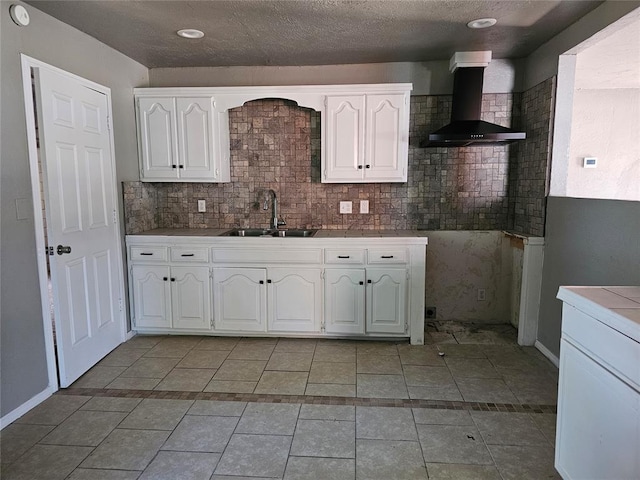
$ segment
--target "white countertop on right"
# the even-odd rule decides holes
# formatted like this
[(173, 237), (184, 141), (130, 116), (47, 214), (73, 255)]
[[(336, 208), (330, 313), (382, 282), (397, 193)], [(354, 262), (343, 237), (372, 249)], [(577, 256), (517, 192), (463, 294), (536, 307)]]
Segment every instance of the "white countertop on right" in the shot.
[(560, 286), (557, 298), (581, 310), (612, 328), (640, 343), (640, 286)]

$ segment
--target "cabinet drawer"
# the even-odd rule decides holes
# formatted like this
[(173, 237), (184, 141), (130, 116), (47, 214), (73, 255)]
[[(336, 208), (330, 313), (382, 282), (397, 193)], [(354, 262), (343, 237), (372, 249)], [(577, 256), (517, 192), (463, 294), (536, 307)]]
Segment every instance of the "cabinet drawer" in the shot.
[(325, 264), (364, 264), (365, 260), (365, 251), (362, 249), (325, 249)]
[(150, 262), (167, 261), (167, 248), (163, 246), (159, 246), (130, 246), (130, 260), (138, 263), (141, 262)]
[(191, 262), (208, 263), (209, 259), (209, 254), (208, 256), (209, 249), (206, 247), (171, 247), (170, 256), (172, 262)]
[(322, 263), (322, 249), (260, 249), (256, 248), (252, 249), (247, 248), (229, 249), (224, 249), (216, 248), (212, 250), (212, 261), (219, 263), (237, 263), (241, 264), (248, 263), (258, 263), (262, 264), (269, 263), (296, 264), (318, 264)]
[(368, 249), (368, 264), (406, 264), (408, 256), (406, 249), (390, 248), (388, 249), (383, 248), (379, 249)]
[(562, 337), (574, 344), (585, 353), (600, 363), (606, 368), (631, 382), (633, 388), (640, 390), (640, 344), (581, 311), (567, 304), (563, 304)]

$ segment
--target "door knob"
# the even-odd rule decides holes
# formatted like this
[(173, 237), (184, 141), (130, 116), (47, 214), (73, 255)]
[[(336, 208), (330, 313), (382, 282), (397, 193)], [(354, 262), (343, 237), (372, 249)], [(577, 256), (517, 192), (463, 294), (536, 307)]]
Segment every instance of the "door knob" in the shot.
[(69, 254), (71, 253), (71, 246), (68, 246), (58, 245), (56, 250), (58, 255)]

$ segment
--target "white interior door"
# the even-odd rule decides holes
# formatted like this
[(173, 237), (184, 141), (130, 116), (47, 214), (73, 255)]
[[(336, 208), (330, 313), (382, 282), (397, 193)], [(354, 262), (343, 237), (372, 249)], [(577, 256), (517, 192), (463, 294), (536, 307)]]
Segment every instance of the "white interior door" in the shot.
[(35, 69), (38, 120), (45, 198), (48, 244), (54, 250), (50, 260), (54, 301), (58, 364), (61, 388), (68, 386), (123, 341), (119, 240), (114, 192), (114, 160), (111, 148), (111, 134), (108, 122), (108, 100), (105, 94), (87, 87), (78, 80), (43, 68)]

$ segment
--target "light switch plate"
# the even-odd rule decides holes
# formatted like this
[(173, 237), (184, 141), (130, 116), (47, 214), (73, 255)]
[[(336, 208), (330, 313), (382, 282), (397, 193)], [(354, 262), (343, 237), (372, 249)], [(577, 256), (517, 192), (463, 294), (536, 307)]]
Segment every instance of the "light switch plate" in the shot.
[(206, 212), (206, 201), (204, 200), (198, 200), (198, 212), (200, 212), (201, 213)]
[(360, 214), (368, 214), (369, 212), (369, 201), (367, 200), (360, 200)]
[(352, 202), (350, 201), (341, 201), (339, 205), (341, 215), (342, 214), (351, 214), (352, 212)]

